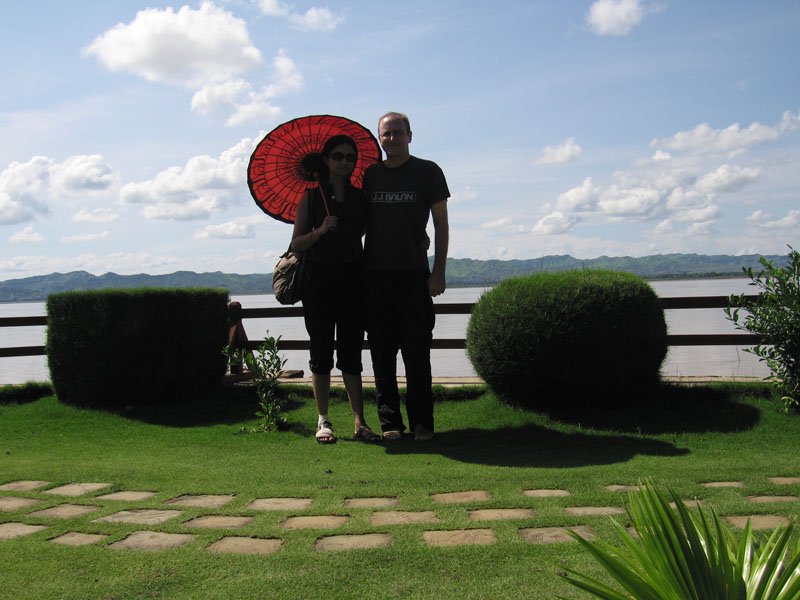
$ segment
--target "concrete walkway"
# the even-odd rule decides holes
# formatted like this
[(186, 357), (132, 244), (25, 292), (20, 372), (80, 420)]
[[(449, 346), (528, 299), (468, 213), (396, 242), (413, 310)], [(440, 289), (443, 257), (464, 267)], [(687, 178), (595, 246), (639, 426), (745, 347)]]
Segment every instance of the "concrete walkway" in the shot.
[[(396, 510), (402, 498), (396, 496), (351, 498), (344, 499), (341, 514), (317, 514), (314, 509), (315, 499), (286, 497), (245, 498), (246, 506), (237, 514), (217, 514), (236, 498), (236, 494), (184, 494), (157, 501), (157, 508), (142, 508), (137, 504), (146, 501), (150, 507), (159, 493), (152, 490), (127, 490), (109, 482), (78, 482), (61, 485), (34, 479), (0, 482), (0, 544), (13, 544), (16, 539), (33, 536), (42, 542), (71, 546), (100, 545), (110, 549), (128, 551), (157, 551), (197, 543), (197, 530), (212, 531), (215, 539), (204, 548), (210, 553), (272, 554), (280, 551), (286, 539), (280, 536), (265, 538), (248, 536), (248, 528), (264, 512), (278, 513), (281, 527), (288, 537), (294, 530), (313, 530), (316, 537), (307, 550), (321, 552), (382, 548), (392, 545), (394, 528), (421, 525), (419, 543), (430, 546), (492, 545), (496, 540), (493, 525), (503, 521), (513, 521), (520, 537), (527, 543), (540, 544), (575, 542), (563, 527), (536, 527), (536, 499), (565, 497), (564, 515), (573, 520), (608, 515), (625, 517), (621, 502), (611, 506), (574, 506), (569, 503), (570, 491), (565, 489), (526, 489), (520, 493), (520, 505), (501, 508), (486, 508), (481, 505), (492, 501), (492, 490), (458, 490), (430, 495), (429, 506), (422, 510), (408, 511)], [(781, 493), (781, 487), (800, 484), (798, 477), (767, 477), (776, 490), (774, 495), (748, 496), (745, 484), (737, 481), (712, 481), (701, 484), (709, 488), (728, 488), (742, 495), (752, 506), (753, 514), (725, 516), (734, 527), (743, 528), (749, 518), (755, 529), (771, 529), (788, 523), (786, 517), (759, 510), (779, 503), (790, 503), (800, 512), (800, 497)], [(445, 506), (457, 506), (475, 526), (467, 528), (449, 528), (445, 514), (453, 514), (451, 509), (438, 511)], [(364, 513), (369, 530), (356, 534), (336, 533), (358, 513)], [(588, 523), (570, 527), (581, 536), (589, 539), (594, 535)], [(606, 485), (605, 490), (622, 493), (637, 490), (633, 485)], [(130, 532), (112, 534), (105, 524), (129, 526)], [(169, 522), (169, 533), (159, 526)], [(180, 533), (174, 533), (177, 522)], [(69, 531), (63, 532), (65, 522)]]

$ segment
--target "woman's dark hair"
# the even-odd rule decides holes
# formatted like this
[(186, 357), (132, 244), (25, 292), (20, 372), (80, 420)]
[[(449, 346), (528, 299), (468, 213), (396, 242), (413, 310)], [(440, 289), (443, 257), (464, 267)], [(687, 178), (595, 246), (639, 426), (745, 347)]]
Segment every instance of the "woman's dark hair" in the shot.
[(324, 145), (321, 153), (323, 157), (328, 157), (334, 148), (340, 145), (345, 144), (351, 146), (357, 158), (358, 154), (358, 149), (356, 144), (353, 139), (346, 135), (337, 135), (328, 139), (328, 140)]

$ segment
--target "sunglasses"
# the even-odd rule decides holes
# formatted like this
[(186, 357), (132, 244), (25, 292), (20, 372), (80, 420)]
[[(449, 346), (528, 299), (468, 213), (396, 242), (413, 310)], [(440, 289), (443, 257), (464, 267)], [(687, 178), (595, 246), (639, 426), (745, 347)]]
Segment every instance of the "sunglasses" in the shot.
[(344, 160), (345, 161), (353, 163), (356, 161), (356, 154), (352, 153), (348, 153), (344, 154), (339, 152), (334, 152), (329, 155), (329, 158), (335, 161), (339, 162)]

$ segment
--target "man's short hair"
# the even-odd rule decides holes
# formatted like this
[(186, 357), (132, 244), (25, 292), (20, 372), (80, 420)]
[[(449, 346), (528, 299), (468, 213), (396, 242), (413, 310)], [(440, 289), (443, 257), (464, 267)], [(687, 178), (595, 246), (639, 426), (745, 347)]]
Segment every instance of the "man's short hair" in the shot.
[(379, 118), (379, 127), (380, 129), (380, 124), (385, 118), (389, 117), (398, 118), (402, 119), (406, 127), (407, 132), (410, 133), (411, 131), (409, 118), (406, 114), (392, 111), (390, 111)]

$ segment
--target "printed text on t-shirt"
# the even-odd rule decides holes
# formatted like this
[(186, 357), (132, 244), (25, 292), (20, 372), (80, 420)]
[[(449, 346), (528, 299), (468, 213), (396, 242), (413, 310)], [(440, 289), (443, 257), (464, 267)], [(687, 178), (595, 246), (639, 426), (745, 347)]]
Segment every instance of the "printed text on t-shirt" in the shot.
[(373, 203), (385, 203), (389, 204), (398, 203), (412, 203), (416, 201), (416, 192), (412, 191), (403, 191), (401, 192), (373, 192), (371, 198)]

